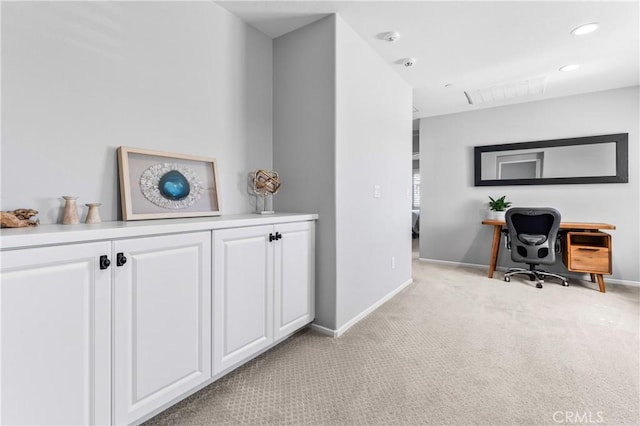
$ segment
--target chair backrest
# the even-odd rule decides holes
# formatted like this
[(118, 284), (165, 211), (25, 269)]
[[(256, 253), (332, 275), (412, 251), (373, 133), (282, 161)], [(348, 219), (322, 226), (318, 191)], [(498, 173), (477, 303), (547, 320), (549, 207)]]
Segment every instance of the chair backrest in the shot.
[(553, 264), (555, 260), (555, 249), (561, 218), (560, 212), (553, 208), (536, 208), (515, 207), (507, 210), (505, 217), (511, 243), (511, 257), (513, 261), (531, 264)]

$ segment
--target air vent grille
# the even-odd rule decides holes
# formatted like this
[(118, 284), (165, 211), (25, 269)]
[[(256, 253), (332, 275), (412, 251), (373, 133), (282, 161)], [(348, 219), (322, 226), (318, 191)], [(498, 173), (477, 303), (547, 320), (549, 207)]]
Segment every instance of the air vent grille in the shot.
[(501, 85), (492, 86), (487, 88), (470, 90), (464, 92), (469, 104), (474, 105), (484, 103), (493, 102), (522, 97), (543, 94), (546, 88), (547, 76), (542, 76), (518, 82)]

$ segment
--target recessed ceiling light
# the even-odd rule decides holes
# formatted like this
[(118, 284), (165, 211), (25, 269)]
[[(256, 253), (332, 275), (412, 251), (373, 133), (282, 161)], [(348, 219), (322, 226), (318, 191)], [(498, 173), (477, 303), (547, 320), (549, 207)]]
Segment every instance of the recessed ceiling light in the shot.
[(581, 67), (580, 66), (579, 64), (570, 64), (572, 65), (567, 65), (560, 68), (559, 67), (559, 71), (566, 72), (575, 70)]
[(576, 35), (583, 35), (588, 34), (597, 30), (599, 25), (600, 24), (593, 22), (595, 23), (590, 23), (582, 25), (576, 28), (571, 31), (571, 34)]
[(400, 38), (400, 34), (397, 32), (389, 32), (384, 35), (384, 40), (391, 42), (395, 42), (396, 40)]

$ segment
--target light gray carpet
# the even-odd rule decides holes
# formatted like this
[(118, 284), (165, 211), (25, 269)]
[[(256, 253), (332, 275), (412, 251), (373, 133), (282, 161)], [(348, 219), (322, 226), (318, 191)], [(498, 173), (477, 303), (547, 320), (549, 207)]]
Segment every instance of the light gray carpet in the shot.
[(610, 285), (606, 294), (598, 293), (596, 284), (572, 281), (568, 288), (548, 282), (541, 291), (529, 282), (514, 278), (510, 283), (487, 278), (484, 270), (426, 264), (414, 260), (414, 283), (339, 338), (331, 338), (306, 330), (149, 421), (159, 425), (227, 424), (402, 425), (424, 424), (479, 425), (537, 425), (582, 424), (639, 425), (639, 324), (640, 288)]

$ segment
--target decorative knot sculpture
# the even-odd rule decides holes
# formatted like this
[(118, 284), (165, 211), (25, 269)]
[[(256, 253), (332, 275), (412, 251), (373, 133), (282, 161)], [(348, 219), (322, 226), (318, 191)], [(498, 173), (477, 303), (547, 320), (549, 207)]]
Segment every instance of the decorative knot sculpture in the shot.
[(263, 199), (263, 210), (259, 213), (264, 214), (271, 214), (275, 212), (272, 210), (267, 210), (267, 196), (276, 195), (281, 185), (279, 176), (276, 171), (272, 171), (260, 169), (253, 174), (253, 192), (257, 195), (262, 195)]

